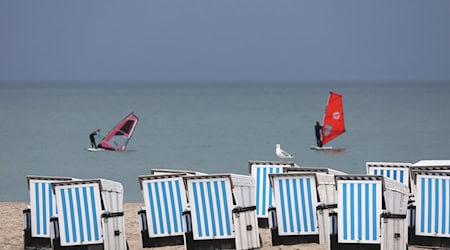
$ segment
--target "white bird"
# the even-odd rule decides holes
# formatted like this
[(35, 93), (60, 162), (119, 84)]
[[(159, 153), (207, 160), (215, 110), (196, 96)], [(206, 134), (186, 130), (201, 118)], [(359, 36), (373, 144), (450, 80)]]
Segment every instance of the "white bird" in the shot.
[(276, 144), (276, 150), (275, 152), (276, 156), (282, 159), (290, 159), (295, 157), (291, 154), (287, 152), (282, 149), (281, 150), (280, 144)]

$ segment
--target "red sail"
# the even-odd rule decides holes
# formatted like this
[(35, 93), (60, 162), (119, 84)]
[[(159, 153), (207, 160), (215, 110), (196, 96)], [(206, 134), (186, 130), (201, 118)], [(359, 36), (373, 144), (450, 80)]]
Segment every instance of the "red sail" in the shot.
[(125, 150), (126, 146), (132, 135), (138, 122), (138, 117), (132, 113), (131, 113), (116, 125), (105, 137), (100, 143), (100, 147), (105, 149), (112, 150), (121, 151)]
[(342, 96), (336, 93), (330, 92), (327, 107), (325, 112), (322, 130), (322, 140), (323, 146), (343, 133), (345, 132), (344, 114), (343, 109)]

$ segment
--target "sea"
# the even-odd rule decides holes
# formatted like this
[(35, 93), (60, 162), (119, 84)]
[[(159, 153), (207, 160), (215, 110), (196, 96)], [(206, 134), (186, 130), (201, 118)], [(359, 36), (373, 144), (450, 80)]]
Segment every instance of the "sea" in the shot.
[[(151, 169), (179, 169), (211, 173), (249, 174), (248, 161), (277, 161), (275, 145), (280, 143), (282, 148), (295, 156), (293, 161), (302, 167), (320, 167), (331, 168), (353, 174), (365, 174), (365, 163), (369, 161), (400, 162), (414, 163), (420, 160), (441, 159), (450, 159), (450, 83), (368, 83), (330, 84), (283, 82), (191, 82), (131, 83), (125, 82), (103, 83), (50, 82), (46, 83), (0, 83), (0, 201), (29, 201), (27, 175), (56, 176), (66, 176), (85, 179), (100, 178), (118, 181), (123, 185), (125, 202), (144, 202), (137, 177), (149, 174)], [(325, 152), (311, 150), (310, 146), (315, 144), (314, 125), (316, 121), (322, 121), (330, 90), (343, 96), (346, 133), (328, 144), (340, 150)], [(140, 118), (135, 133), (124, 152), (90, 152), (86, 149), (90, 146), (88, 135), (98, 127), (107, 132), (132, 111)]]

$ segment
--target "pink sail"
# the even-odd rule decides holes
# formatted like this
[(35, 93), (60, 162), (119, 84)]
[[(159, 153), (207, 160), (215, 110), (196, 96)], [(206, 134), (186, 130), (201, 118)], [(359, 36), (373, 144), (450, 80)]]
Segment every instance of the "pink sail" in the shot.
[(324, 117), (322, 131), (322, 141), (323, 145), (324, 145), (331, 141), (345, 132), (345, 127), (343, 106), (342, 97), (341, 95), (331, 92), (330, 93)]
[(110, 150), (122, 151), (125, 150), (126, 146), (134, 132), (136, 126), (138, 122), (138, 117), (133, 113), (131, 113), (121, 121), (106, 135), (100, 143), (99, 147)]

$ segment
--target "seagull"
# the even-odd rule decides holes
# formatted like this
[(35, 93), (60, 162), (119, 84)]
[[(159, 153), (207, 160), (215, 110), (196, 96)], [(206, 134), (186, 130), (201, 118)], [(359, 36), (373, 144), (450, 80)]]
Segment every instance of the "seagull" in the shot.
[(284, 159), (290, 159), (295, 157), (291, 154), (287, 152), (282, 149), (281, 150), (280, 144), (276, 144), (276, 149), (275, 153), (279, 158)]

